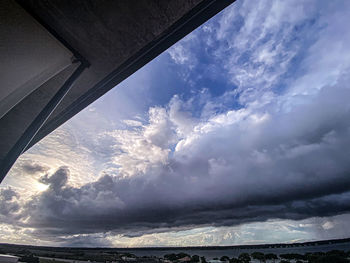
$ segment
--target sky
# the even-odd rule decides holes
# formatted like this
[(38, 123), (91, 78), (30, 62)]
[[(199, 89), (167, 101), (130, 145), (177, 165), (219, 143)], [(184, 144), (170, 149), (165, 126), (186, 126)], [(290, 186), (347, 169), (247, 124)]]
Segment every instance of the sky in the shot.
[(177, 43), (49, 135), (20, 157), (0, 186), (0, 242), (38, 245), (112, 247), (227, 245), (291, 242), (350, 237), (350, 32), (348, 28), (350, 13), (350, 1), (307, 0), (303, 1), (238, 0), (230, 6)]

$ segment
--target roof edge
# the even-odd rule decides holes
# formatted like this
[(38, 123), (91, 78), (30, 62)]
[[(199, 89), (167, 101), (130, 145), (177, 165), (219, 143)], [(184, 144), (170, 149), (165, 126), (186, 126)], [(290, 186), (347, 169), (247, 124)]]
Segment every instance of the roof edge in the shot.
[(39, 16), (35, 13), (35, 12), (30, 6), (28, 1), (24, 0), (16, 0), (14, 1), (18, 4), (31, 16), (41, 25), (55, 38), (65, 47), (70, 51), (71, 51), (75, 59), (71, 62), (75, 62), (75, 60), (77, 60), (81, 62), (87, 69), (90, 65), (89, 61), (83, 56), (75, 49), (62, 37)]
[[(214, 16), (236, 0), (204, 0), (177, 21), (158, 37), (152, 41), (112, 72), (99, 82), (92, 88), (68, 107), (58, 116), (46, 123), (40, 130), (25, 150), (29, 149), (32, 146), (54, 130), (83, 109), (110, 90), (163, 52), (184, 37)], [(16, 0), (18, 1), (22, 3), (22, 0)]]

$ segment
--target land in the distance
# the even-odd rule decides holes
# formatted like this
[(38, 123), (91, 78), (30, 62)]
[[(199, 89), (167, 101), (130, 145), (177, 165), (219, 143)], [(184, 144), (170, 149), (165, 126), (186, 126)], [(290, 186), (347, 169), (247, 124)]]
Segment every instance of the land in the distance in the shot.
[(328, 262), (332, 263), (343, 262), (350, 262), (350, 238), (338, 239), (296, 243), (263, 244), (257, 245), (217, 246), (175, 247), (151, 247), (129, 248), (104, 248), (98, 247), (94, 248), (76, 247), (58, 247), (36, 246), (8, 244), (0, 244), (0, 253), (18, 256), (22, 262), (35, 263), (51, 263), (74, 262), (78, 263), (89, 262), (117, 262), (121, 263), (128, 262), (162, 262), (167, 263), (178, 262), (203, 263), (207, 262), (218, 263), (223, 262), (227, 263), (266, 262)]

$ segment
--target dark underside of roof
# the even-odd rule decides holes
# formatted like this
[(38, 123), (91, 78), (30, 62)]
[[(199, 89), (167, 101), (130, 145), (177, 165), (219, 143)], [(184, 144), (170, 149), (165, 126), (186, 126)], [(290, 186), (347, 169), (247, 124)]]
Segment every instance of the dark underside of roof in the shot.
[[(31, 141), (27, 149), (90, 104), (183, 37), (233, 2), (234, 0), (134, 0), (50, 0), (17, 0), (18, 4), (22, 7), (75, 55), (77, 59), (90, 65), (79, 77), (70, 90)], [(0, 119), (0, 162), (3, 161), (27, 128), (77, 66), (72, 65), (33, 92)]]

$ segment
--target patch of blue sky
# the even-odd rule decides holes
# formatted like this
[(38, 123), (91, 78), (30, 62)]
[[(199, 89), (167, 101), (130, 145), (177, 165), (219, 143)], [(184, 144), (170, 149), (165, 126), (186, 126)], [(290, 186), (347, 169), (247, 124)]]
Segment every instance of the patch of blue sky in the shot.
[[(199, 117), (202, 113), (205, 103), (203, 98), (216, 100), (216, 104), (211, 113), (217, 114), (230, 110), (245, 107), (238, 99), (240, 93), (232, 93), (238, 87), (231, 81), (232, 75), (228, 72), (227, 65), (233, 55), (238, 59), (230, 66), (239, 69), (249, 66), (251, 70), (258, 70), (262, 68), (267, 75), (272, 75), (279, 71), (280, 64), (277, 62), (283, 62), (288, 54), (280, 52), (275, 55), (274, 62), (267, 65), (265, 60), (255, 62), (256, 51), (271, 42), (270, 48), (273, 53), (279, 45), (283, 45), (283, 50), (296, 51), (286, 69), (274, 83), (265, 83), (265, 85), (273, 84), (271, 90), (277, 94), (283, 93), (288, 86), (289, 81), (304, 73), (301, 65), (308, 47), (315, 42), (322, 27), (317, 23), (318, 13), (311, 11), (308, 18), (293, 25), (282, 23), (278, 30), (268, 32), (259, 40), (262, 28), (256, 27), (253, 31), (257, 38), (250, 41), (254, 44), (243, 52), (233, 46), (230, 39), (217, 37), (218, 26), (224, 14), (223, 12), (206, 23), (175, 45), (181, 47), (186, 54), (179, 63), (174, 62), (166, 51), (135, 74), (139, 78), (143, 71), (147, 74), (148, 82), (141, 83), (147, 87), (132, 87), (134, 82), (127, 80), (120, 84), (119, 89), (132, 89), (126, 92), (129, 98), (140, 107), (140, 112), (147, 112), (148, 108), (154, 106), (165, 107), (173, 96), (177, 95), (184, 101), (192, 100), (191, 108), (188, 108), (194, 117)], [(238, 34), (244, 24), (244, 17), (238, 14), (231, 22), (226, 33), (230, 37)], [(286, 28), (293, 26), (289, 36), (285, 35)], [(249, 88), (251, 84), (247, 81), (243, 86)], [(120, 95), (117, 91), (115, 97)]]

